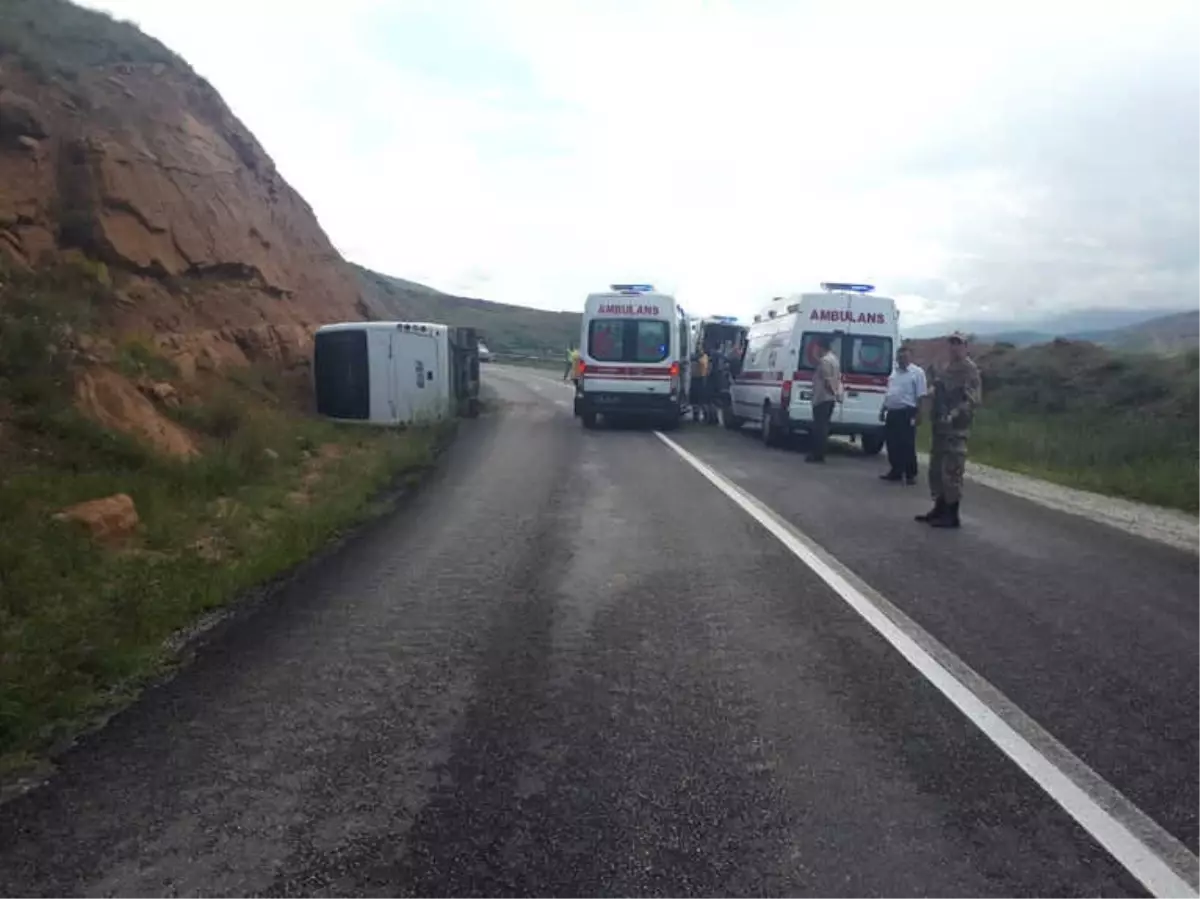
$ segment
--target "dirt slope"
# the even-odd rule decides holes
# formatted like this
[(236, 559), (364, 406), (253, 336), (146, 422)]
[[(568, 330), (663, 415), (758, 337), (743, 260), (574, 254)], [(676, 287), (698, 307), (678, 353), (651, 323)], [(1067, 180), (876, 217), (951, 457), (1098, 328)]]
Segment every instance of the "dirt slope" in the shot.
[(286, 571), (373, 510), (381, 488), (424, 471), (432, 462), (443, 432), (423, 427), (400, 431), (339, 427), (311, 416), (310, 332), (322, 322), (360, 318), (357, 283), (304, 202), (214, 90), (175, 55), (131, 26), (59, 0), (0, 0), (0, 522), (0, 798), (7, 780), (101, 719), (176, 660), (182, 637), (245, 590)]
[(310, 206), (285, 182), (264, 150), (211, 86), (175, 55), (133, 27), (59, 0), (6, 0), (0, 10), (0, 251), (20, 267), (43, 267), (73, 256), (92, 262), (97, 279), (111, 282), (113, 303), (98, 311), (101, 329), (120, 335), (140, 334), (162, 345), (184, 373), (267, 357), (289, 364), (306, 360), (309, 332), (322, 322), (359, 318), (356, 282), (315, 219)]

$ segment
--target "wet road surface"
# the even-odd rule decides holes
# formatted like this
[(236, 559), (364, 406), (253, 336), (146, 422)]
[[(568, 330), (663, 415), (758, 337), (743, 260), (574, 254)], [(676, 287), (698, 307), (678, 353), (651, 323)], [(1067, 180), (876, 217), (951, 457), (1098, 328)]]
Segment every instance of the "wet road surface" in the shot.
[[(581, 430), (562, 385), (539, 373), (488, 367), (486, 378), (499, 399), (482, 419), (466, 423), (436, 477), (407, 505), (207, 642), (194, 664), (70, 752), (49, 784), (0, 807), (0, 895), (242, 895), (1145, 895), (1148, 889), (967, 719), (816, 573), (648, 430)], [(875, 461), (847, 455), (818, 470), (746, 436), (697, 426), (671, 435), (677, 444), (771, 507), (957, 655), (1192, 853), (1197, 843), (1197, 573), (1195, 557), (983, 489), (967, 492), (962, 532), (931, 532), (910, 519), (927, 504), (923, 492), (879, 483)]]

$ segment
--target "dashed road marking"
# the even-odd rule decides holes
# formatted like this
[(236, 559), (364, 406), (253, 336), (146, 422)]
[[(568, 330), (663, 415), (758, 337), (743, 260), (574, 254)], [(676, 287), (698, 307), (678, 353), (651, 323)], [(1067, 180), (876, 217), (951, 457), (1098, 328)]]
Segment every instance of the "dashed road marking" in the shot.
[(1152, 894), (1159, 897), (1196, 896), (1200, 860), (975, 671), (812, 540), (760, 501), (659, 431), (656, 436), (779, 541), (818, 576), (898, 652), (996, 746), (1012, 760)]

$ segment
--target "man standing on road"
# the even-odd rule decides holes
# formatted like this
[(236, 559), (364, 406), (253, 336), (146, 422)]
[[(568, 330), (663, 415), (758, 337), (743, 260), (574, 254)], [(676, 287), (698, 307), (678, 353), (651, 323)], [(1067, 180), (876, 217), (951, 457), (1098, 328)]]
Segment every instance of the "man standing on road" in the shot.
[(918, 472), (916, 449), (916, 433), (920, 423), (921, 405), (927, 391), (926, 378), (923, 370), (911, 362), (909, 347), (901, 346), (897, 352), (896, 365), (888, 380), (887, 391), (879, 418), (885, 425), (887, 452), (890, 470), (881, 476), (884, 481), (897, 482), (903, 480), (907, 486), (915, 485)]
[(930, 489), (935, 505), (929, 513), (916, 516), (917, 520), (939, 528), (956, 528), (960, 527), (959, 510), (969, 434), (974, 411), (982, 401), (981, 378), (977, 367), (967, 354), (966, 336), (959, 331), (949, 336), (950, 363), (935, 372), (932, 393), (932, 441), (929, 468)]
[(840, 361), (832, 350), (832, 339), (830, 335), (819, 334), (813, 340), (822, 354), (814, 372), (812, 395), (813, 428), (811, 434), (811, 449), (805, 460), (811, 463), (824, 463), (830, 422), (835, 405), (842, 400), (842, 390)]
[(563, 380), (575, 377), (575, 371), (579, 366), (579, 351), (572, 346), (567, 352), (567, 369), (563, 374)]

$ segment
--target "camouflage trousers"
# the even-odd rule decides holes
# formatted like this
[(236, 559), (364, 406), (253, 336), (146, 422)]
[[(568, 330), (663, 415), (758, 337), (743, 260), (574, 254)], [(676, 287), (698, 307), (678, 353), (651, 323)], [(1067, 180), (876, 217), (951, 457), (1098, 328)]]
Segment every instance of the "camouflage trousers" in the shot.
[(947, 503), (958, 503), (961, 498), (967, 451), (968, 435), (963, 433), (947, 432), (935, 432), (932, 436), (932, 440), (928, 471), (929, 484), (932, 497), (936, 500), (940, 498)]

